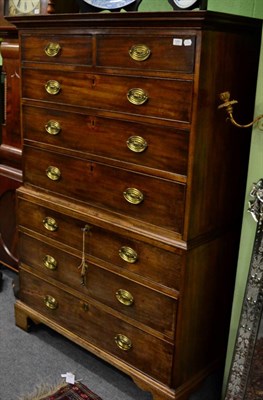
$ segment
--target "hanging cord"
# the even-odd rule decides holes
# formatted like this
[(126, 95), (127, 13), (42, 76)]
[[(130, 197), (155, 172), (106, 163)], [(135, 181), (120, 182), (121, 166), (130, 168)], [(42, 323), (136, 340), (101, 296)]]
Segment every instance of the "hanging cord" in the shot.
[(86, 275), (88, 268), (88, 264), (86, 261), (85, 253), (86, 253), (85, 243), (86, 233), (89, 232), (90, 232), (91, 227), (88, 225), (87, 225), (83, 228), (81, 228), (82, 232), (82, 258), (81, 263), (78, 267), (79, 270), (80, 268), (81, 274), (81, 284), (82, 286), (86, 286)]

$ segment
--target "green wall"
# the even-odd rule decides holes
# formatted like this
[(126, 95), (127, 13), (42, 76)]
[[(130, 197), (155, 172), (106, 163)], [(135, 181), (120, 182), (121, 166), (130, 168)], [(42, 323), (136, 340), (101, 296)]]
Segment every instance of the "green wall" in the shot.
[(226, 12), (232, 14), (245, 15), (250, 16), (254, 16), (256, 5), (257, 2), (258, 8), (260, 3), (261, 3), (261, 10), (263, 10), (263, 4), (262, 0), (219, 0), (208, 0), (208, 8), (209, 10)]
[(142, 0), (141, 4), (140, 4), (138, 12), (139, 11), (171, 11), (173, 10), (172, 6), (168, 3), (168, 0)]

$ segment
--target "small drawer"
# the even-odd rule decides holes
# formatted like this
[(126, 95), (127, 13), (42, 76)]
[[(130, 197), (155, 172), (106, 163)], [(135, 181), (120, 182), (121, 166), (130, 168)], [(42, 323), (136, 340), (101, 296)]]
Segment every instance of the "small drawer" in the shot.
[(165, 384), (169, 385), (171, 380), (170, 371), (172, 364), (173, 346), (168, 343), (148, 334), (141, 330), (104, 311), (103, 308), (96, 307), (87, 301), (77, 298), (70, 294), (22, 270), (20, 272), (20, 300), (46, 317), (100, 349), (108, 352), (120, 359), (157, 379)]
[[(176, 248), (174, 252), (163, 249), (149, 244), (143, 241), (143, 237), (139, 240), (131, 239), (130, 237), (119, 235), (112, 231), (88, 224), (87, 222), (66, 216), (42, 206), (23, 200), (18, 197), (18, 224), (23, 227), (66, 245), (82, 252), (83, 229), (87, 227), (88, 229), (85, 234), (85, 247), (87, 258), (91, 256), (104, 261), (118, 268), (121, 273), (130, 272), (137, 275), (139, 279), (142, 277), (154, 282), (164, 287), (180, 290), (181, 278), (184, 259), (182, 251)], [(48, 252), (42, 248), (40, 256), (39, 253), (42, 245), (38, 242), (27, 236), (22, 235), (21, 239), (20, 252), (24, 262), (31, 265), (35, 257), (42, 260), (42, 252)], [(44, 226), (47, 217), (52, 218), (57, 229), (48, 229)], [(34, 258), (31, 257), (32, 252), (28, 253), (28, 248), (34, 249)]]
[(86, 160), (63, 156), (54, 153), (32, 148), (24, 145), (24, 182), (66, 197), (69, 197), (112, 211), (171, 230), (182, 233), (183, 227), (185, 192), (185, 185), (175, 182), (125, 170)]
[(21, 35), (21, 54), (22, 62), (43, 62), (55, 64), (71, 64), (92, 65), (92, 35), (70, 35), (70, 37), (65, 35), (45, 35), (40, 37), (36, 35)]
[(98, 117), (76, 113), (36, 107), (24, 106), (23, 111), (24, 141), (29, 142), (37, 142), (84, 153), (121, 161), (126, 163), (139, 165), (183, 175), (187, 174), (188, 151), (189, 135), (188, 131), (184, 131), (165, 126), (152, 125), (107, 118)]
[(172, 339), (174, 335), (174, 322), (176, 319), (176, 311), (177, 307), (176, 300), (170, 298), (164, 295), (107, 270), (91, 262), (86, 260), (84, 269), (85, 273), (84, 277), (81, 276), (82, 269), (80, 267), (81, 259), (43, 242), (34, 239), (22, 234), (20, 245), (20, 261), (34, 268), (35, 270), (53, 278), (98, 301), (137, 321), (142, 323), (166, 335)]
[(186, 34), (186, 35), (176, 34), (172, 36), (148, 35), (127, 35), (97, 35), (97, 66), (127, 69), (140, 69), (144, 71), (175, 71), (183, 73), (193, 73), (194, 69), (195, 53), (195, 36)]
[(22, 73), (22, 78), (24, 83), (22, 87), (22, 97), (31, 99), (71, 105), (109, 111), (121, 114), (132, 114), (143, 117), (152, 117), (186, 122), (190, 122), (191, 118), (191, 110), (193, 85), (191, 80), (149, 78), (91, 74), (85, 73), (36, 70), (23, 68)]

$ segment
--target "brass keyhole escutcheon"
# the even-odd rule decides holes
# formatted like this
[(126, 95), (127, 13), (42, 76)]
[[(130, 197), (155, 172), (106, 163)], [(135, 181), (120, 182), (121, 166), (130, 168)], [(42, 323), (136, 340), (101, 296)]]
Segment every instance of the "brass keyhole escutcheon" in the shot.
[(142, 105), (148, 100), (148, 96), (146, 92), (143, 89), (139, 88), (133, 88), (129, 90), (127, 94), (127, 98), (129, 102), (135, 105)]
[(61, 177), (61, 172), (58, 167), (53, 166), (49, 166), (46, 171), (46, 174), (49, 179), (53, 181), (58, 181)]
[(51, 310), (56, 310), (58, 307), (58, 301), (53, 297), (49, 295), (46, 295), (44, 298), (44, 302), (47, 308)]
[(51, 135), (58, 135), (61, 130), (61, 127), (59, 122), (55, 120), (49, 120), (45, 125), (45, 129), (48, 134)]
[(124, 289), (118, 289), (116, 293), (116, 297), (118, 301), (122, 304), (126, 306), (131, 306), (133, 304), (134, 300), (134, 299), (131, 293), (128, 291)]
[(151, 51), (148, 46), (147, 46), (143, 44), (136, 44), (131, 47), (129, 51), (129, 54), (132, 59), (136, 61), (143, 61), (147, 60), (150, 56), (151, 55)]
[(56, 221), (56, 220), (51, 217), (47, 217), (43, 220), (43, 224), (46, 230), (47, 229), (49, 231), (53, 232), (57, 230), (58, 229), (58, 225)]
[(115, 342), (120, 349), (124, 351), (127, 351), (131, 349), (132, 347), (132, 343), (130, 339), (126, 336), (122, 334), (117, 334), (115, 337)]
[(130, 263), (132, 264), (136, 262), (138, 258), (136, 251), (131, 248), (127, 246), (122, 246), (119, 251), (119, 255), (121, 258), (123, 260), (128, 263)]
[(144, 152), (148, 146), (147, 142), (146, 141), (143, 137), (139, 136), (130, 136), (126, 143), (128, 148), (133, 152), (138, 153)]
[(137, 205), (141, 203), (144, 199), (143, 193), (139, 190), (135, 188), (127, 188), (123, 193), (123, 195), (126, 201), (132, 204)]
[(57, 264), (58, 264), (55, 258), (49, 255), (45, 255), (45, 257), (43, 259), (43, 263), (45, 267), (49, 270), (52, 270), (53, 271), (57, 269)]
[(60, 47), (59, 43), (51, 42), (49, 43), (48, 43), (44, 50), (46, 55), (50, 57), (54, 57), (58, 55), (61, 50), (61, 45)]
[(61, 86), (59, 82), (55, 80), (50, 80), (46, 82), (45, 87), (47, 93), (52, 95), (56, 95), (60, 92), (61, 88)]

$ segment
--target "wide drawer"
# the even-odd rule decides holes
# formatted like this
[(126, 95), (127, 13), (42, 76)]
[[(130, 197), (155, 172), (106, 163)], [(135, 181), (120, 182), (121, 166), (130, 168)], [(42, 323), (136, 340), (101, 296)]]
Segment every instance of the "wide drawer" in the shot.
[[(85, 249), (87, 257), (92, 256), (118, 267), (124, 273), (127, 271), (155, 282), (165, 287), (173, 288), (178, 290), (180, 286), (183, 260), (183, 256), (151, 245), (143, 241), (136, 240), (126, 236), (119, 235), (111, 231), (90, 224), (86, 221), (79, 220), (59, 213), (44, 207), (22, 199), (18, 197), (17, 202), (17, 217), (19, 225), (42, 235), (71, 247), (81, 252), (82, 250), (83, 229), (87, 226), (88, 230), (85, 234)], [(23, 237), (21, 250), (24, 255), (25, 250), (22, 248), (27, 245), (29, 238)], [(47, 224), (49, 216), (55, 223), (53, 228)], [(26, 255), (29, 264), (30, 262), (31, 252)]]
[(195, 47), (195, 36), (186, 34), (184, 35), (175, 33), (173, 36), (149, 35), (97, 35), (97, 59), (96, 64), (99, 66), (121, 68), (140, 69), (144, 71), (162, 70), (171, 71), (175, 71), (187, 73), (192, 73), (194, 69)]
[(141, 330), (105, 312), (102, 308), (96, 307), (93, 304), (75, 297), (53, 285), (47, 283), (32, 275), (27, 273), (22, 269), (20, 272), (20, 297), (21, 301), (51, 320), (56, 322), (66, 329), (91, 343), (101, 349), (108, 352), (166, 384), (170, 384), (170, 370), (172, 366), (172, 360), (173, 346), (168, 343), (148, 334)]
[(21, 57), (22, 61), (54, 63), (71, 64), (77, 64), (92, 65), (92, 35), (46, 35), (40, 37), (36, 35), (21, 35)]
[(61, 148), (65, 148), (94, 155), (101, 157), (106, 157), (128, 163), (136, 164), (183, 175), (187, 174), (188, 147), (189, 137), (188, 132), (162, 126), (125, 121), (70, 112), (65, 112), (48, 108), (44, 108), (23, 106), (23, 114), (24, 140), (37, 142), (47, 144)]
[(24, 68), (22, 71), (22, 78), (23, 82), (22, 91), (22, 97), (27, 98), (51, 102), (111, 111), (122, 113), (136, 114), (136, 116), (144, 116), (189, 122), (191, 118), (192, 90), (193, 88), (192, 81), (188, 80), (165, 79), (104, 75), (75, 72), (47, 71), (39, 69), (28, 69)]
[(24, 182), (58, 194), (91, 204), (95, 206), (119, 213), (128, 216), (181, 233), (183, 228), (185, 185), (176, 182), (137, 173), (91, 161), (59, 155), (55, 153), (24, 146)]
[[(67, 252), (23, 234), (20, 239), (20, 262), (32, 267), (37, 271), (58, 281), (116, 310), (121, 313), (162, 333), (163, 334), (173, 338), (176, 318), (176, 311), (177, 305), (175, 300), (119, 275), (120, 274), (113, 273), (86, 259), (84, 269), (80, 268), (81, 263), (81, 259)], [(82, 272), (85, 273), (84, 277), (80, 276)]]

